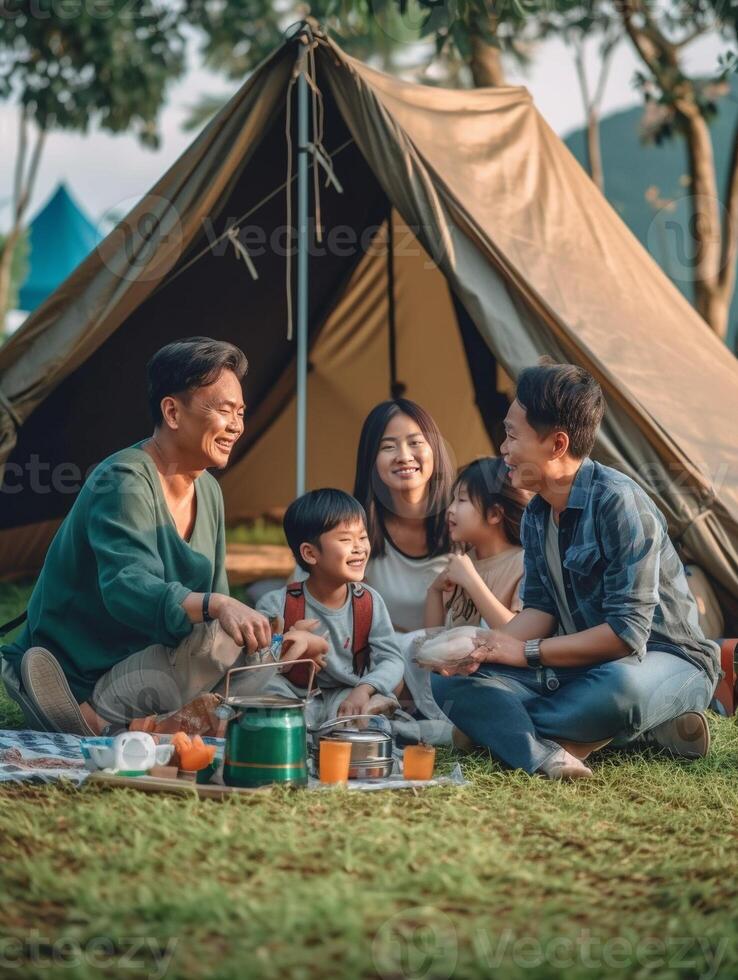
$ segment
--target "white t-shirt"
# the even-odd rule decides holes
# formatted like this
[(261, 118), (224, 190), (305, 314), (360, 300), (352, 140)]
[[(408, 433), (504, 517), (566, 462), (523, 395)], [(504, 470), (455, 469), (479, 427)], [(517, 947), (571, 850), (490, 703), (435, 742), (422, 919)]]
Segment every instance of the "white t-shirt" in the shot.
[(429, 586), (445, 567), (448, 556), (443, 554), (433, 557), (412, 558), (398, 550), (386, 537), (386, 551), (384, 557), (370, 557), (365, 574), (365, 582), (378, 592), (384, 600), (394, 628), (400, 631), (407, 632), (423, 628), (426, 597)]

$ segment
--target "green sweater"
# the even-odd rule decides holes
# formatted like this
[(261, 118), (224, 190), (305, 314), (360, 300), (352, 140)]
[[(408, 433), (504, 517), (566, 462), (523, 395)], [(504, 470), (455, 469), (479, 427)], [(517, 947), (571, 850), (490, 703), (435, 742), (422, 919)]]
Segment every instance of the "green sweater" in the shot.
[(229, 593), (225, 570), (224, 502), (217, 480), (206, 471), (196, 479), (197, 515), (190, 541), (186, 543), (177, 531), (165, 499), (155, 463), (142, 448), (143, 441), (108, 457), (91, 474), (54, 538), (29, 602), (26, 627), (14, 643), (2, 648), (3, 655), (19, 670), (24, 651), (32, 646), (44, 646), (58, 658), (75, 696), (81, 702), (89, 697), (98, 679), (110, 668), (133, 653), (155, 643), (175, 647), (193, 628), (181, 604), (190, 591)]

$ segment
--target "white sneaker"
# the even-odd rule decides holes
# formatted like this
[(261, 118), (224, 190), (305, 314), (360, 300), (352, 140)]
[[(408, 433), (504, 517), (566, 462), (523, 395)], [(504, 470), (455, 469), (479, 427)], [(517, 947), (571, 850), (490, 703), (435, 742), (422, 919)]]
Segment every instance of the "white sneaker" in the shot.
[(72, 693), (62, 669), (55, 657), (43, 647), (34, 647), (26, 650), (21, 662), (21, 678), (24, 691), (33, 701), (49, 724), (49, 730), (59, 732), (87, 736), (95, 734), (84, 718), (77, 702)]
[(663, 723), (644, 733), (630, 744), (637, 747), (651, 747), (659, 749), (674, 757), (693, 759), (706, 757), (709, 752), (711, 741), (709, 726), (703, 712), (689, 711)]

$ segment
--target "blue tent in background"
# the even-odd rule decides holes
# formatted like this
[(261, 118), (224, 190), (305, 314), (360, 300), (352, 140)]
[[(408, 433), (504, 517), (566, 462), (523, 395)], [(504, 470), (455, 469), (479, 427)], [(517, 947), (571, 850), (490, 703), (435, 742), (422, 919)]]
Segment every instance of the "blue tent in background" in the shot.
[(29, 273), (20, 290), (19, 307), (30, 312), (40, 305), (95, 247), (101, 239), (99, 231), (74, 200), (63, 181), (48, 201), (31, 222), (28, 231), (30, 253), (29, 258)]

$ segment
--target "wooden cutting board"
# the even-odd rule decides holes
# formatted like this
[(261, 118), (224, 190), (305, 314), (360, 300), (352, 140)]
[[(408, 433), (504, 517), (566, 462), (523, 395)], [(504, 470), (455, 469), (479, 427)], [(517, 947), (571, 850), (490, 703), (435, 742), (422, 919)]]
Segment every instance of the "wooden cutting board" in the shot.
[(253, 788), (247, 788), (224, 786), (216, 784), (199, 784), (190, 780), (147, 776), (129, 777), (95, 770), (87, 779), (83, 786), (103, 786), (118, 788), (127, 788), (150, 793), (166, 793), (187, 796), (195, 795), (203, 799), (220, 799), (236, 795), (246, 795), (270, 791), (270, 786)]

